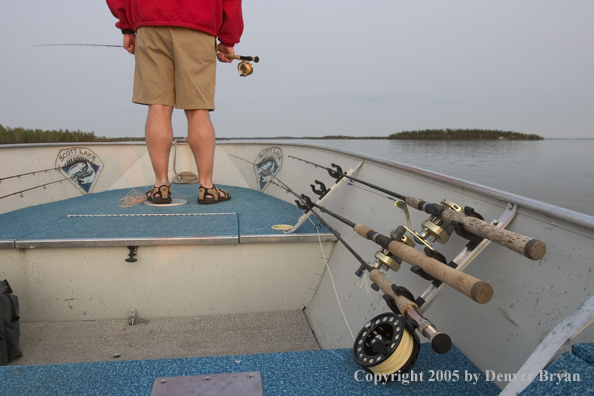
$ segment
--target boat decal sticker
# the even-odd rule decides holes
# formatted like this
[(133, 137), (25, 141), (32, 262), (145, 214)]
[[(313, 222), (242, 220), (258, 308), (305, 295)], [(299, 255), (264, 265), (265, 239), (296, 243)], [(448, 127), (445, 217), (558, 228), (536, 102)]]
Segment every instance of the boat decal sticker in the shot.
[(91, 150), (85, 147), (75, 147), (60, 150), (56, 158), (56, 163), (55, 167), (74, 185), (84, 194), (92, 193), (104, 165), (100, 158)]
[(283, 158), (281, 147), (269, 147), (260, 152), (254, 162), (255, 166), (256, 177), (258, 181), (258, 185), (259, 191), (263, 191), (269, 183), (273, 176), (275, 176), (280, 170), (282, 166)]

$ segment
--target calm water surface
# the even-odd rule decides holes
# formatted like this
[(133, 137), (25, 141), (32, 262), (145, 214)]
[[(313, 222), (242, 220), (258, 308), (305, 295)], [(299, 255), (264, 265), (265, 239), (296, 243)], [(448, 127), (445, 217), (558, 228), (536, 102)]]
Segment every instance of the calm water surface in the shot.
[(594, 139), (549, 139), (541, 141), (438, 141), (356, 140), (309, 140), (308, 143), (345, 149), (395, 161), (484, 185), (594, 216)]

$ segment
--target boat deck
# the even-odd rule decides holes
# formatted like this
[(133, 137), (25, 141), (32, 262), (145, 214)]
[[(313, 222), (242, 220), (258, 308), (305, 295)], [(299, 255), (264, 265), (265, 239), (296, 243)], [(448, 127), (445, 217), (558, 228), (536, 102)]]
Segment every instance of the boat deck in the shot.
[[(271, 227), (277, 225), (294, 225), (303, 213), (296, 206), (254, 190), (228, 186), (220, 186), (230, 192), (232, 199), (215, 205), (197, 205), (197, 184), (172, 184), (173, 198), (187, 199), (188, 204), (177, 206), (156, 207), (142, 204), (127, 208), (119, 206), (119, 202), (131, 189), (113, 190), (26, 208), (0, 215), (0, 248), (58, 247), (199, 244), (229, 244), (263, 242), (312, 242), (318, 240), (316, 228), (312, 222), (306, 221), (295, 233), (286, 234)], [(323, 240), (336, 240), (326, 229), (321, 232)]]
[[(351, 349), (324, 350), (192, 358), (119, 361), (53, 365), (13, 366), (0, 367), (0, 394), (5, 395), (135, 395), (149, 395), (156, 379), (164, 377), (190, 376), (259, 371), (262, 375), (264, 394), (268, 396), (277, 395), (305, 396), (320, 395), (422, 395), (435, 394), (458, 395), (497, 395), (500, 391), (493, 383), (482, 380), (475, 383), (468, 381), (449, 382), (429, 380), (430, 371), (443, 373), (454, 368), (463, 373), (481, 374), (479, 370), (454, 347), (447, 355), (436, 355), (427, 344), (423, 344), (414, 370), (415, 376), (406, 381), (383, 384), (365, 381), (361, 367), (354, 362)], [(187, 389), (187, 394), (196, 394)]]

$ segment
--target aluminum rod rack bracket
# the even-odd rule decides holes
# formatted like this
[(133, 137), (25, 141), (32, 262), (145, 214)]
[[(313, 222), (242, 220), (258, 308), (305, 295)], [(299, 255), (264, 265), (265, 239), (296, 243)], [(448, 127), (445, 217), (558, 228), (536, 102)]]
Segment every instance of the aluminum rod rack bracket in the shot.
[[(334, 193), (343, 183), (349, 180), (348, 178), (343, 178), (333, 185), (323, 197), (318, 200), (315, 204), (322, 205), (328, 197)], [(300, 217), (295, 225), (290, 229), (282, 232), (288, 234), (294, 233), (311, 215), (311, 212), (309, 212), (304, 214)], [(350, 177), (364, 162), (363, 158), (355, 167), (350, 169), (345, 173)]]
[[(466, 247), (454, 258), (453, 262), (457, 264), (456, 270), (463, 271), (491, 242), (490, 240), (485, 238), (477, 246), (472, 249)], [(439, 287), (435, 287), (432, 283), (420, 296), (424, 301), (423, 303), (419, 308), (419, 312), (422, 313), (426, 311), (437, 298), (445, 289), (447, 285), (443, 283)], [(503, 213), (495, 220), (489, 223), (499, 228), (505, 228), (513, 220), (517, 213), (517, 206), (509, 203)]]

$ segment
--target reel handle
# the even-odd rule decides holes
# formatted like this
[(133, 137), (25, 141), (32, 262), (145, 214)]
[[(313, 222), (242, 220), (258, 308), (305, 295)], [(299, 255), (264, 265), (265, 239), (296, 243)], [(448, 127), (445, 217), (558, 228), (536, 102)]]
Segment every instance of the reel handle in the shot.
[(432, 258), (428, 257), (421, 252), (403, 243), (396, 241), (377, 233), (368, 226), (358, 224), (353, 228), (359, 235), (374, 242), (387, 249), (396, 256), (412, 265), (419, 266), (428, 274), (452, 287), (477, 302), (481, 304), (489, 302), (493, 295), (493, 289), (491, 285), (472, 276), (454, 269)]
[(259, 57), (257, 56), (245, 56), (239, 55), (223, 54), (225, 58), (230, 59), (240, 60), (251, 61), (258, 63), (259, 61)]
[[(489, 240), (516, 252), (532, 260), (539, 260), (543, 258), (546, 252), (546, 245), (541, 241), (504, 229), (496, 227), (486, 222), (446, 208), (437, 215), (450, 224), (454, 220), (463, 224), (466, 230), (478, 236)], [(418, 198), (412, 197), (406, 197), (405, 203), (412, 207), (430, 214), (435, 214), (430, 206), (434, 206), (441, 211), (442, 206), (438, 205), (432, 205)]]

